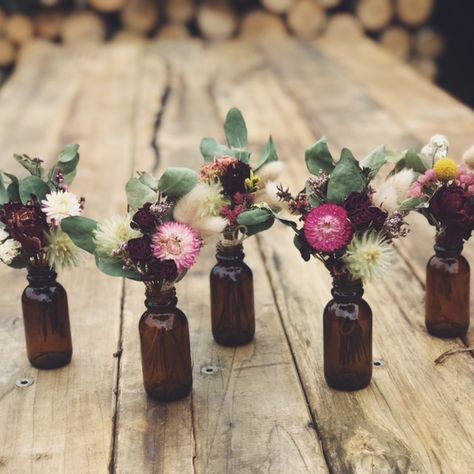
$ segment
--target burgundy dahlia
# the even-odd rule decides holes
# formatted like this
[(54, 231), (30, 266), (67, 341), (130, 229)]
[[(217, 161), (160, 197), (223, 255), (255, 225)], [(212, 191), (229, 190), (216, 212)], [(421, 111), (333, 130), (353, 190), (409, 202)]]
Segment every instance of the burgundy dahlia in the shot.
[(130, 258), (134, 263), (141, 264), (145, 263), (151, 260), (153, 256), (152, 253), (151, 243), (151, 239), (147, 236), (143, 236), (143, 237), (132, 239), (128, 241), (127, 246), (128, 253)]
[(134, 229), (139, 230), (146, 233), (150, 233), (154, 231), (156, 226), (155, 218), (150, 209), (152, 205), (151, 203), (147, 203), (135, 213), (132, 218), (131, 227)]
[(362, 209), (368, 209), (372, 204), (369, 196), (365, 193), (352, 192), (347, 198), (344, 204), (344, 208), (346, 209), (349, 214), (359, 211)]
[(21, 243), (24, 251), (28, 254), (33, 255), (39, 252), (44, 246), (45, 233), (48, 228), (45, 215), (41, 210), (40, 205), (36, 202), (26, 205), (16, 202), (10, 202), (3, 205), (2, 211), (0, 214), (0, 221), (4, 223), (7, 230), (11, 237)]
[(365, 193), (351, 193), (344, 203), (344, 208), (347, 210), (349, 218), (355, 230), (360, 231), (366, 230), (370, 227), (380, 232), (389, 214), (374, 205), (373, 207), (370, 197)]
[(441, 187), (432, 197), (429, 204), (429, 210), (437, 220), (444, 223), (457, 222), (461, 222), (471, 219), (473, 213), (471, 205), (464, 189), (456, 185), (455, 185)]
[(236, 193), (246, 193), (245, 180), (250, 178), (251, 173), (251, 169), (249, 165), (239, 160), (236, 160), (229, 165), (221, 176), (220, 178), (223, 189), (224, 194), (232, 198)]

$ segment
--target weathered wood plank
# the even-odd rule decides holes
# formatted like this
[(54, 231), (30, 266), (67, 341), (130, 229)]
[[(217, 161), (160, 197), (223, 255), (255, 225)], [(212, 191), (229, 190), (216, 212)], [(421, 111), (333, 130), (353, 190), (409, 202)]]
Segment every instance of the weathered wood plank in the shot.
[[(68, 290), (74, 349), (73, 360), (69, 366), (55, 371), (38, 371), (29, 366), (24, 350), (20, 303), (21, 291), (26, 284), (24, 272), (15, 272), (2, 266), (1, 323), (8, 339), (1, 347), (2, 360), (14, 360), (7, 376), (1, 379), (0, 420), (0, 459), (6, 472), (43, 472), (94, 473), (107, 471), (112, 441), (112, 420), (115, 406), (113, 392), (115, 385), (113, 354), (116, 350), (120, 323), (122, 283), (99, 274), (90, 260), (81, 270), (61, 274), (59, 279)], [(49, 47), (30, 51), (0, 96), (0, 122), (2, 126), (2, 147), (8, 154), (2, 156), (2, 167), (10, 168), (12, 151), (57, 153), (66, 143), (77, 142), (81, 144), (81, 163), (74, 191), (87, 197), (88, 214), (98, 219), (125, 205), (122, 188), (131, 167), (130, 149), (133, 138), (130, 118), (135, 112), (137, 79), (136, 52), (133, 48), (108, 47), (76, 55), (75, 50)], [(25, 374), (34, 379), (34, 385), (26, 389), (15, 388), (14, 381)]]
[[(246, 250), (254, 271), (257, 311), (257, 339), (252, 344), (238, 349), (220, 347), (213, 342), (210, 326), (208, 273), (214, 262), (212, 247), (205, 250), (198, 264), (178, 286), (179, 305), (189, 318), (194, 369), (194, 387), (192, 395), (186, 400), (171, 404), (159, 404), (147, 399), (142, 387), (138, 333), (137, 328), (139, 316), (143, 310), (143, 287), (127, 283), (123, 337), (124, 342), (119, 399), (117, 450), (117, 472), (194, 472), (211, 473), (234, 472), (326, 472), (326, 466), (318, 439), (311, 427), (311, 419), (278, 315), (273, 296), (255, 241), (249, 241)], [(214, 60), (200, 44), (187, 44), (157, 48), (156, 62), (165, 56), (169, 69), (169, 91), (157, 137), (161, 169), (170, 164), (196, 167), (200, 164), (199, 143), (203, 135), (219, 136), (223, 127), (215, 115), (215, 106), (208, 92), (215, 70)], [(200, 370), (208, 366), (218, 367), (216, 375), (207, 375)], [(142, 165), (149, 168), (154, 164), (146, 159)]]
[[(333, 472), (469, 472), (474, 459), (468, 447), (474, 439), (471, 416), (474, 405), (467, 393), (472, 390), (474, 366), (472, 358), (463, 356), (442, 366), (434, 366), (434, 358), (449, 347), (451, 343), (429, 337), (423, 327), (423, 289), (403, 260), (398, 258), (391, 274), (381, 285), (367, 286), (367, 299), (374, 311), (374, 357), (384, 361), (383, 368), (375, 369), (373, 382), (368, 389), (354, 394), (338, 393), (328, 388), (324, 382), (322, 362), (322, 314), (325, 303), (330, 299), (330, 276), (316, 262), (304, 263), (292, 245), (292, 232), (277, 226), (271, 233), (261, 236), (261, 246), (281, 312), (285, 328), (323, 444), (326, 456)], [(364, 138), (364, 127), (350, 124), (346, 139), (343, 132), (353, 112), (352, 106), (345, 110), (346, 120), (339, 102), (340, 95), (346, 93), (358, 98), (354, 104), (364, 104), (366, 117), (364, 123), (372, 118), (385, 116), (378, 132), (379, 142), (385, 141), (385, 133), (395, 142), (403, 143), (409, 136), (394, 128), (392, 118), (367, 98), (359, 87), (354, 90), (339, 69), (326, 60), (302, 58), (308, 54), (305, 46), (285, 44), (272, 45), (279, 56), (264, 48), (264, 58), (271, 63), (271, 71), (267, 70), (264, 63), (243, 79), (221, 76), (215, 90), (221, 116), (230, 104), (239, 103), (249, 123), (249, 127), (263, 144), (266, 137), (266, 130), (270, 129), (288, 166), (287, 179), (294, 189), (299, 189), (306, 173), (302, 155), (308, 134), (320, 132), (320, 127), (324, 128), (333, 144), (350, 146), (366, 153), (378, 143), (374, 139), (376, 127)], [(255, 56), (255, 51), (240, 44), (220, 47), (218, 54), (223, 59), (221, 69), (226, 70), (226, 58)], [(326, 81), (326, 88), (320, 89), (321, 81)], [(328, 87), (335, 83), (336, 91)]]

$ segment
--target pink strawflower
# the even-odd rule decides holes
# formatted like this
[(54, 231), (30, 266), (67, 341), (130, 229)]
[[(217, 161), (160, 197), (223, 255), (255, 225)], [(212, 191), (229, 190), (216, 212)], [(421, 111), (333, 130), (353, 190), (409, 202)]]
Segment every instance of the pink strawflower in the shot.
[(422, 197), (423, 195), (423, 185), (417, 182), (415, 182), (410, 188), (407, 194), (408, 199), (409, 198), (415, 198)]
[(474, 185), (470, 185), (468, 188), (468, 192), (472, 195), (474, 195)]
[(334, 252), (341, 249), (350, 242), (353, 234), (352, 227), (349, 221), (347, 212), (343, 207), (333, 204), (323, 204), (312, 210), (306, 217), (304, 225), (304, 235), (309, 245), (317, 251), (328, 253)]
[(474, 173), (471, 172), (465, 165), (461, 165), (459, 168), (459, 172), (456, 180), (459, 185), (468, 187), (472, 185), (474, 185)]
[(436, 179), (436, 174), (434, 170), (433, 169), (429, 169), (422, 175), (418, 177), (417, 182), (422, 185), (425, 186), (429, 185), (435, 182), (437, 178)]
[(185, 223), (171, 221), (173, 222), (166, 222), (158, 226), (156, 231), (152, 238), (152, 248), (154, 257), (161, 261), (170, 260), (175, 262), (178, 272), (181, 272), (186, 269), (190, 269), (195, 263), (200, 251), (202, 244), (201, 239), (196, 231)]
[(237, 223), (237, 219), (241, 213), (243, 213), (246, 209), (244, 205), (243, 204), (239, 204), (232, 209), (230, 206), (225, 206), (222, 210), (221, 215), (226, 218), (229, 222), (230, 225), (233, 225)]

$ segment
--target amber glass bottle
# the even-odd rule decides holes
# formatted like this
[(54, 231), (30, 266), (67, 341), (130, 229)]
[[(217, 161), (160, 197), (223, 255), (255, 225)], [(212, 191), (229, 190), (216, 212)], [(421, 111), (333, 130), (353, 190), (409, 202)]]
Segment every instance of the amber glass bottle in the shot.
[(456, 247), (447, 246), (443, 239), (438, 239), (434, 248), (435, 253), (427, 263), (426, 283), (425, 321), (428, 332), (434, 336), (443, 337), (457, 337), (465, 335), (469, 326), (470, 312), (469, 308), (470, 290), (470, 268), (466, 259), (461, 254), (463, 245)]
[(142, 365), (144, 386), (146, 391), (150, 398), (164, 402), (177, 400), (185, 397), (190, 393), (192, 386), (192, 372), (188, 323), (186, 316), (176, 305), (177, 301), (175, 288), (171, 287), (161, 290), (156, 286), (147, 286), (145, 304), (147, 309), (142, 316), (139, 323), (139, 329), (141, 344)]
[(361, 280), (356, 281), (345, 278), (334, 278), (332, 293), (333, 298), (327, 305), (324, 311), (324, 367), (325, 379), (329, 386), (338, 390), (352, 391), (361, 389), (369, 385), (372, 374), (372, 312), (366, 301), (362, 299), (363, 289)]
[(211, 319), (213, 336), (217, 343), (227, 346), (238, 346), (248, 343), (253, 339), (255, 332), (255, 318), (253, 284), (253, 277), (251, 269), (244, 262), (243, 244), (226, 245), (220, 242), (217, 246), (217, 263), (213, 268), (210, 275), (211, 301)]
[(47, 266), (33, 266), (28, 269), (27, 278), (29, 283), (22, 295), (22, 304), (28, 359), (33, 366), (39, 369), (52, 369), (64, 366), (70, 362), (72, 354), (72, 344), (66, 291), (56, 280), (57, 274)]

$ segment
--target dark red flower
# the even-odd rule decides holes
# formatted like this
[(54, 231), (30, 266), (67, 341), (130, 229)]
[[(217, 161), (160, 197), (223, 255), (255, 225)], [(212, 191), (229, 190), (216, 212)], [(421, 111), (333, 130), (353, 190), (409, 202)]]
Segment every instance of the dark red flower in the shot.
[(151, 260), (152, 258), (151, 240), (147, 235), (142, 237), (129, 240), (127, 244), (127, 249), (130, 257), (133, 262), (141, 264), (145, 263)]
[(249, 165), (239, 160), (231, 163), (226, 169), (224, 173), (220, 177), (223, 190), (224, 194), (232, 198), (236, 193), (246, 193), (245, 180), (250, 178), (251, 173), (251, 169)]
[(147, 273), (143, 277), (143, 281), (163, 281), (172, 282), (176, 280), (178, 276), (178, 271), (175, 262), (172, 260), (168, 260), (160, 261), (154, 258), (148, 265), (148, 269)]
[(429, 204), (429, 209), (433, 216), (439, 221), (443, 223), (463, 222), (464, 221), (469, 220), (472, 214), (472, 205), (471, 205), (464, 189), (456, 185), (455, 185), (441, 187), (432, 197)]
[(343, 206), (347, 211), (350, 215), (353, 212), (360, 211), (361, 209), (365, 209), (369, 208), (372, 204), (369, 196), (365, 193), (352, 192), (347, 198)]
[(156, 226), (155, 218), (150, 211), (151, 203), (147, 203), (135, 213), (132, 218), (131, 227), (134, 229), (139, 230), (146, 233), (150, 233), (154, 231)]
[(349, 195), (344, 204), (344, 207), (347, 211), (351, 222), (356, 231), (360, 231), (368, 229), (371, 227), (377, 231), (381, 230), (388, 216), (388, 214), (376, 206), (373, 206), (370, 198), (367, 193), (358, 193), (354, 192)]
[(4, 204), (0, 216), (0, 221), (5, 224), (6, 229), (12, 238), (18, 241), (22, 244), (22, 248), (25, 253), (29, 255), (33, 255), (39, 252), (43, 247), (45, 243), (45, 233), (48, 228), (45, 215), (41, 210), (39, 203), (35, 202), (26, 205), (16, 202), (11, 202)]

